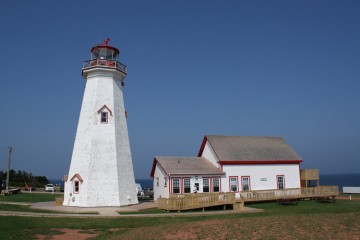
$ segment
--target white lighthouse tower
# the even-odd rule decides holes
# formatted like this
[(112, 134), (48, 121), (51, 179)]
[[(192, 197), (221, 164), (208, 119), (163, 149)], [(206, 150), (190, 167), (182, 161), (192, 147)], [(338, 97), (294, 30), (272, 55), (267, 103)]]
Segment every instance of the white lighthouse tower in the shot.
[(99, 44), (91, 49), (91, 60), (84, 62), (82, 74), (86, 81), (86, 85), (77, 130), (71, 162), (69, 172), (65, 181), (64, 206), (71, 206), (88, 207), (111, 206), (124, 206), (138, 203), (131, 155), (127, 127), (123, 96), (123, 92), (124, 80), (126, 76), (126, 66), (118, 62), (119, 52), (117, 48), (108, 45), (109, 39), (106, 39), (103, 44)]

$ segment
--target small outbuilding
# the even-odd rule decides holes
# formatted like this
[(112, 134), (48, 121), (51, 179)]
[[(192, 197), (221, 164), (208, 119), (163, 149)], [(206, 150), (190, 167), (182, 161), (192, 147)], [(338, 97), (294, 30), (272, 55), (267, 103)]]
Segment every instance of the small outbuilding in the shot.
[(283, 138), (277, 137), (230, 136), (206, 135), (203, 140), (197, 157), (156, 157), (154, 158), (151, 176), (154, 180), (154, 198), (155, 202), (159, 198), (168, 198), (171, 193), (175, 193), (184, 194), (188, 193), (235, 192), (236, 197), (240, 197), (240, 193), (246, 191), (301, 188), (300, 173), (300, 164), (302, 160), (300, 156), (287, 144)]

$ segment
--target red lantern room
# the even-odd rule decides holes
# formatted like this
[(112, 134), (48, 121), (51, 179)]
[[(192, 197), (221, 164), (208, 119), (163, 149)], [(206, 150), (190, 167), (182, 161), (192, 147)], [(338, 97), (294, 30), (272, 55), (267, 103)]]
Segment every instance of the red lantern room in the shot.
[(103, 43), (97, 45), (91, 49), (91, 60), (85, 61), (83, 67), (83, 71), (86, 69), (98, 67), (105, 68), (114, 68), (126, 74), (126, 65), (122, 64), (123, 63), (118, 62), (119, 54), (120, 53), (118, 49), (107, 44), (111, 40), (108, 38), (106, 39), (105, 39)]
[(103, 44), (100, 44), (96, 46), (91, 49), (91, 60), (97, 59), (116, 60), (117, 62), (119, 54), (119, 50), (116, 48), (108, 45), (108, 42), (111, 40), (108, 38), (106, 39), (105, 39)]

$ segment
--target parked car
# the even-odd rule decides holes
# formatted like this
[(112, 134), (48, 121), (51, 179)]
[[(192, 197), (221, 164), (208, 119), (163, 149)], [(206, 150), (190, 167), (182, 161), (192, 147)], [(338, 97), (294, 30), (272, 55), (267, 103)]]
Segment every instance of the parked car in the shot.
[(45, 187), (45, 191), (48, 192), (48, 191), (53, 192), (55, 191), (54, 186), (53, 184), (47, 184)]

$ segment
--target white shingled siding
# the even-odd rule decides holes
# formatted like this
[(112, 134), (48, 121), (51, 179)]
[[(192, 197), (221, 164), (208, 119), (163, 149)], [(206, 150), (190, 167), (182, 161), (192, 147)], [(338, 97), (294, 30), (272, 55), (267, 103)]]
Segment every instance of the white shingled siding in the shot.
[[(154, 201), (161, 197), (162, 198), (168, 198), (169, 196), (169, 180), (165, 173), (159, 165), (157, 164), (155, 168), (154, 175), (153, 183), (154, 197)], [(165, 182), (166, 180), (166, 184)]]
[[(91, 207), (104, 206), (124, 206), (138, 203), (130, 149), (121, 82), (124, 79), (125, 75), (116, 70), (110, 69), (95, 68), (93, 69), (85, 70), (86, 84), (78, 125), (70, 167), (68, 176), (68, 180), (65, 184), (64, 205), (69, 206)], [(74, 193), (74, 182), (69, 181), (75, 174), (79, 174), (83, 181), (80, 184), (80, 188), (78, 193)], [(101, 113), (97, 111), (105, 105), (112, 111), (102, 109), (108, 113), (108, 123), (105, 124), (100, 122)]]
[[(285, 188), (300, 188), (300, 181), (299, 164), (261, 164), (257, 165), (223, 165), (223, 170), (226, 174), (226, 178), (222, 178), (222, 192), (229, 192), (229, 177), (232, 176), (238, 177), (238, 187), (241, 191), (241, 176), (250, 176), (250, 190), (262, 190), (277, 189), (277, 175), (284, 175), (285, 179)], [(239, 194), (236, 195), (239, 197)]]
[(207, 140), (203, 151), (201, 156), (199, 157), (204, 157), (209, 160), (212, 164), (218, 168), (220, 168), (220, 166), (218, 162), (218, 159), (216, 155), (208, 141)]

